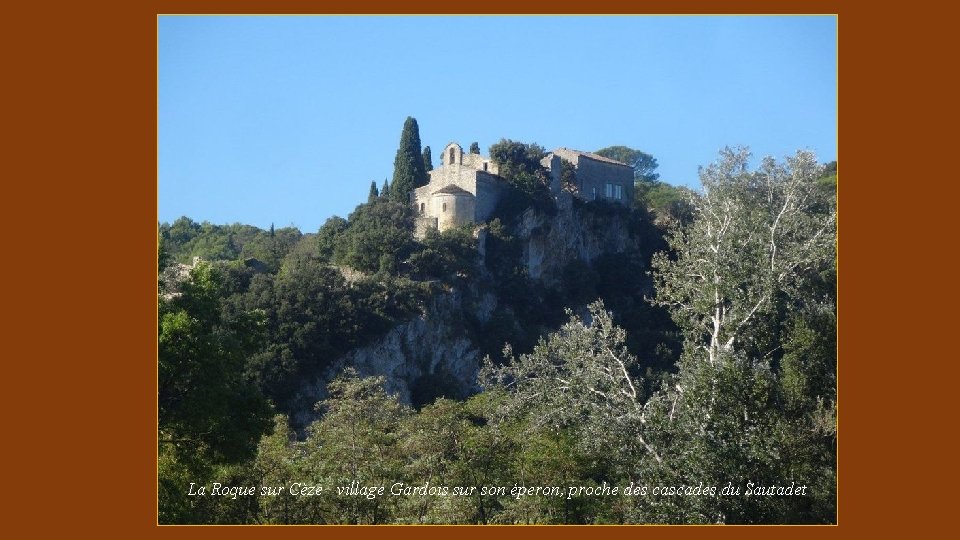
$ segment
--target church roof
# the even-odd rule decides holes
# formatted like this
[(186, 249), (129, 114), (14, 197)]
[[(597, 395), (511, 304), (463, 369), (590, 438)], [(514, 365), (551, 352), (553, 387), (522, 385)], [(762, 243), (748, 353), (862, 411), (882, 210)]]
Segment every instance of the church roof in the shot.
[(473, 195), (473, 194), (453, 184), (450, 184), (442, 188), (433, 192), (433, 194), (462, 194)]

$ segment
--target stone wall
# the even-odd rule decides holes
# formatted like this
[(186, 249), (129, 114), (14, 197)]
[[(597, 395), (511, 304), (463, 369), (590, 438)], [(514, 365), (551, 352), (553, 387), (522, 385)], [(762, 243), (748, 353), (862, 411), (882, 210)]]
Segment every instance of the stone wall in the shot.
[(422, 189), (431, 186), (430, 193), (448, 185), (454, 185), (462, 189), (471, 193), (476, 193), (476, 181), (477, 171), (472, 168), (458, 164), (444, 166), (430, 172), (430, 180), (428, 185), (417, 189)]
[(435, 193), (430, 200), (430, 215), (436, 216), (438, 230), (443, 231), (467, 223), (473, 222), (475, 214), (475, 198), (472, 194), (464, 192), (457, 193)]
[[(598, 156), (591, 157), (590, 153), (575, 151), (560, 147), (552, 152), (576, 166), (577, 195), (584, 200), (605, 199), (629, 206), (633, 198), (634, 182), (633, 169), (627, 165)], [(609, 198), (606, 189), (608, 183), (621, 186), (622, 192), (621, 198), (617, 199), (615, 187)]]
[(441, 154), (441, 167), (449, 165), (462, 164), (464, 152), (461, 146), (456, 143), (449, 143), (444, 148)]
[(428, 229), (438, 229), (438, 219), (435, 217), (421, 216), (417, 216), (414, 222), (415, 228), (414, 233), (416, 238), (425, 238)]
[[(441, 153), (440, 166), (430, 172), (428, 185), (417, 188), (412, 193), (411, 200), (418, 217), (416, 235), (421, 238), (430, 224), (430, 219), (435, 219), (437, 227), (441, 230), (464, 223), (487, 221), (492, 214), (505, 190), (502, 179), (497, 175), (499, 168), (488, 158), (480, 155), (465, 153), (457, 143), (449, 143)], [(455, 186), (472, 195), (470, 202), (458, 198), (455, 202), (448, 194), (438, 194), (437, 191), (450, 186)], [(443, 203), (448, 204), (448, 209), (456, 208), (456, 213), (443, 212)]]
[(606, 184), (610, 183), (616, 185), (622, 186), (622, 198), (618, 200), (614, 198), (609, 198), (615, 202), (629, 205), (633, 197), (633, 170), (627, 167), (599, 161), (581, 155), (577, 165), (576, 175), (581, 195), (587, 198), (591, 198), (595, 188), (598, 200), (606, 198)]
[(549, 154), (541, 160), (541, 165), (548, 169), (551, 175), (550, 184), (550, 191), (553, 196), (560, 196), (562, 185), (562, 158), (556, 154)]
[(476, 204), (474, 219), (475, 222), (483, 222), (489, 220), (506, 190), (504, 181), (498, 177), (481, 172), (476, 172), (476, 187), (477, 191)]
[(487, 172), (495, 175), (499, 174), (499, 166), (489, 158), (476, 154), (465, 153), (462, 157), (462, 165), (473, 169), (479, 171)]

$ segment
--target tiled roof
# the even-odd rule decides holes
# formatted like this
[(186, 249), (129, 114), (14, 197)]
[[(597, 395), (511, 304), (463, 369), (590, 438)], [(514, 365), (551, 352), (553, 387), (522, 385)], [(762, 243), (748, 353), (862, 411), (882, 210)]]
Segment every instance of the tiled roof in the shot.
[(625, 163), (593, 153), (570, 149), (564, 147), (560, 147), (553, 152), (562, 155), (566, 153), (582, 156), (591, 159), (599, 161), (632, 168), (631, 166)]
[(473, 195), (473, 194), (453, 184), (450, 184), (438, 190), (433, 192), (433, 194), (464, 194)]

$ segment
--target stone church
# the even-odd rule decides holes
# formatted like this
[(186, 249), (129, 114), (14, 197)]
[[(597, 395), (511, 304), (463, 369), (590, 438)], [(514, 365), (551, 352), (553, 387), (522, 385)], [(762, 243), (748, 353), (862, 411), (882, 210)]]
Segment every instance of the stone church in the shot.
[[(422, 238), (430, 227), (442, 231), (468, 223), (486, 222), (490, 219), (502, 196), (509, 192), (507, 182), (499, 175), (498, 165), (488, 157), (464, 152), (459, 144), (451, 141), (440, 154), (441, 165), (429, 172), (429, 183), (414, 190), (410, 197), (416, 211), (416, 235)], [(605, 200), (629, 206), (633, 197), (634, 179), (632, 167), (621, 162), (591, 153), (561, 147), (549, 153), (540, 163), (550, 171), (552, 195), (561, 197), (561, 175), (562, 161), (568, 161), (575, 167), (576, 186), (568, 186), (573, 195), (585, 200)]]

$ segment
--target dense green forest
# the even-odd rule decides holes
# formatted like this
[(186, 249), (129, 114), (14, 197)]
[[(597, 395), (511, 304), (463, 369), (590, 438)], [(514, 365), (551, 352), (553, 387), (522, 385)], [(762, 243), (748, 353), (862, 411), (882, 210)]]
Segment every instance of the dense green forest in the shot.
[[(691, 191), (660, 181), (653, 156), (621, 145), (597, 152), (635, 166), (636, 190), (632, 208), (578, 200), (571, 211), (585, 218), (618, 217), (641, 248), (634, 252), (608, 252), (591, 261), (570, 261), (554, 283), (529, 277), (517, 228), (521, 212), (557, 213), (537, 145), (503, 139), (489, 149), (512, 190), (484, 229), (482, 257), (476, 224), (414, 238), (412, 208), (403, 202), (431, 168), (429, 147), (421, 149), (416, 121), (408, 118), (394, 163), (395, 175), (346, 218), (330, 217), (317, 232), (195, 222), (187, 217), (159, 225), (158, 497), (160, 523), (835, 523), (836, 517), (836, 163), (821, 165), (806, 151), (780, 161), (767, 158), (751, 170), (746, 149), (727, 149), (700, 173), (702, 189)], [(386, 392), (383, 377), (361, 377), (348, 367), (330, 382), (325, 400), (304, 404), (295, 398), (298, 383), (321, 374), (348, 351), (377, 341), (398, 324), (423, 315), (434, 298), (455, 293), (465, 299), (453, 325), (486, 357), (474, 388), (456, 384), (438, 374), (417, 380), (407, 403)], [(805, 485), (805, 495), (666, 495), (653, 488), (721, 487)], [(510, 490), (519, 486), (635, 486), (636, 495), (518, 496)], [(481, 320), (470, 308), (486, 294), (496, 295), (495, 312)], [(341, 496), (333, 490), (354, 482), (358, 488), (384, 486), (385, 493)], [(214, 485), (255, 487), (256, 496), (234, 491), (210, 492)], [(316, 410), (310, 423), (296, 423), (290, 414), (305, 407)], [(389, 493), (398, 481), (409, 490), (400, 496)], [(305, 486), (324, 486), (322, 494), (307, 496)], [(285, 489), (272, 494), (258, 494), (263, 486)], [(477, 489), (456, 495), (450, 489), (471, 486)], [(503, 485), (506, 493), (480, 490)]]

